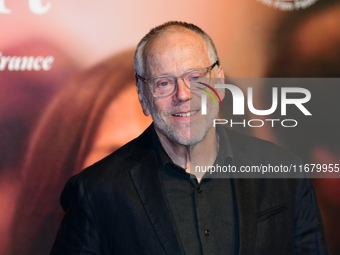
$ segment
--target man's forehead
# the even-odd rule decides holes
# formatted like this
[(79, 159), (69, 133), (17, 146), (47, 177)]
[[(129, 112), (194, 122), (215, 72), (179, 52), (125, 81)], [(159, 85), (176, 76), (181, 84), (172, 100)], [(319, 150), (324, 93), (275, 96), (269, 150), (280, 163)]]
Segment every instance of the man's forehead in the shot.
[(206, 47), (205, 42), (201, 36), (195, 32), (185, 28), (180, 27), (176, 28), (168, 29), (155, 36), (149, 40), (145, 47), (145, 52), (149, 54), (153, 54), (153, 51), (160, 48), (170, 50), (178, 46), (181, 47), (188, 47), (192, 46), (199, 47)]
[(144, 58), (147, 66), (153, 62), (162, 62), (164, 58), (168, 57), (168, 60), (172, 58), (175, 60), (181, 59), (185, 60), (187, 58), (193, 58), (193, 56), (201, 58), (207, 58), (207, 46), (205, 42), (201, 36), (195, 32), (185, 28), (181, 28), (176, 30), (174, 29), (165, 31), (158, 35), (153, 38), (146, 44), (144, 52)]

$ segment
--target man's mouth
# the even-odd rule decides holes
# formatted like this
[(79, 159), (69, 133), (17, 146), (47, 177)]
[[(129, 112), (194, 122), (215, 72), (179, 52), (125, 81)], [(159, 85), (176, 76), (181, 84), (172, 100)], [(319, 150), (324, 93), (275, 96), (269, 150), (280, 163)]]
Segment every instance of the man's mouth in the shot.
[(197, 113), (199, 111), (197, 110), (193, 110), (193, 111), (178, 113), (172, 114), (172, 116), (179, 117), (189, 117)]

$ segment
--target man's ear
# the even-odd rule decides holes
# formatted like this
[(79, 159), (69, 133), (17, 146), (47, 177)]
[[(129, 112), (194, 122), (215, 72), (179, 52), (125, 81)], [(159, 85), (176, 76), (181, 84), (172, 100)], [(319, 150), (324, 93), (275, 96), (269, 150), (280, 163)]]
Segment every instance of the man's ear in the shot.
[(218, 70), (218, 78), (225, 78), (224, 71), (221, 65), (220, 67), (219, 65)]
[[(225, 83), (225, 79), (224, 79), (225, 77), (223, 69), (220, 65), (218, 68), (218, 78), (222, 78), (221, 79), (220, 83), (224, 84)], [(220, 96), (221, 100), (223, 100), (225, 96), (225, 88), (221, 88), (223, 89), (218, 89), (218, 93)]]
[(149, 116), (150, 115), (150, 111), (149, 109), (147, 100), (144, 95), (144, 94), (143, 90), (142, 92), (140, 86), (137, 85), (136, 87), (137, 87), (138, 98), (142, 108), (143, 112), (145, 116)]

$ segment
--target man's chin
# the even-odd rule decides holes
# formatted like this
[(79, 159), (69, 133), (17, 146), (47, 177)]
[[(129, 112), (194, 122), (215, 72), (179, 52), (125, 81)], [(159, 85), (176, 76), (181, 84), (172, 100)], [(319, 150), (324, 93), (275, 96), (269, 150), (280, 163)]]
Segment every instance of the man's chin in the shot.
[(193, 128), (189, 125), (182, 128), (178, 128), (176, 129), (174, 128), (170, 125), (162, 125), (163, 123), (162, 124), (157, 122), (158, 121), (154, 121), (154, 122), (156, 129), (171, 141), (184, 146), (192, 146), (197, 144), (202, 141), (206, 133), (206, 132), (201, 131), (203, 130), (199, 128)]
[(180, 134), (173, 132), (170, 134), (169, 134), (168, 138), (174, 142), (180, 144), (180, 145), (189, 146), (191, 143), (190, 135), (186, 135)]
[(202, 134), (195, 134), (188, 132), (190, 133), (185, 134), (173, 133), (173, 134), (171, 139), (175, 142), (182, 145), (187, 146), (193, 146), (199, 143), (203, 140), (204, 135)]

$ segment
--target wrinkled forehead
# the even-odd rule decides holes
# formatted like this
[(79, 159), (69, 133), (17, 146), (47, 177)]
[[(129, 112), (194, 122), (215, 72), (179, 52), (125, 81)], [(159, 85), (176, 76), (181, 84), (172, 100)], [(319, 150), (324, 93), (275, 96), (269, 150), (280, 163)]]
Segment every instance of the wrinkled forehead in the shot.
[(195, 65), (195, 63), (205, 66), (209, 65), (209, 60), (207, 46), (203, 38), (195, 32), (185, 28), (177, 27), (173, 27), (150, 39), (145, 46), (143, 60), (144, 58), (144, 64), (148, 73), (151, 74), (154, 68), (160, 69), (164, 69), (166, 65), (170, 65), (175, 63), (183, 65), (183, 69), (186, 69), (186, 66), (191, 67), (200, 67)]

